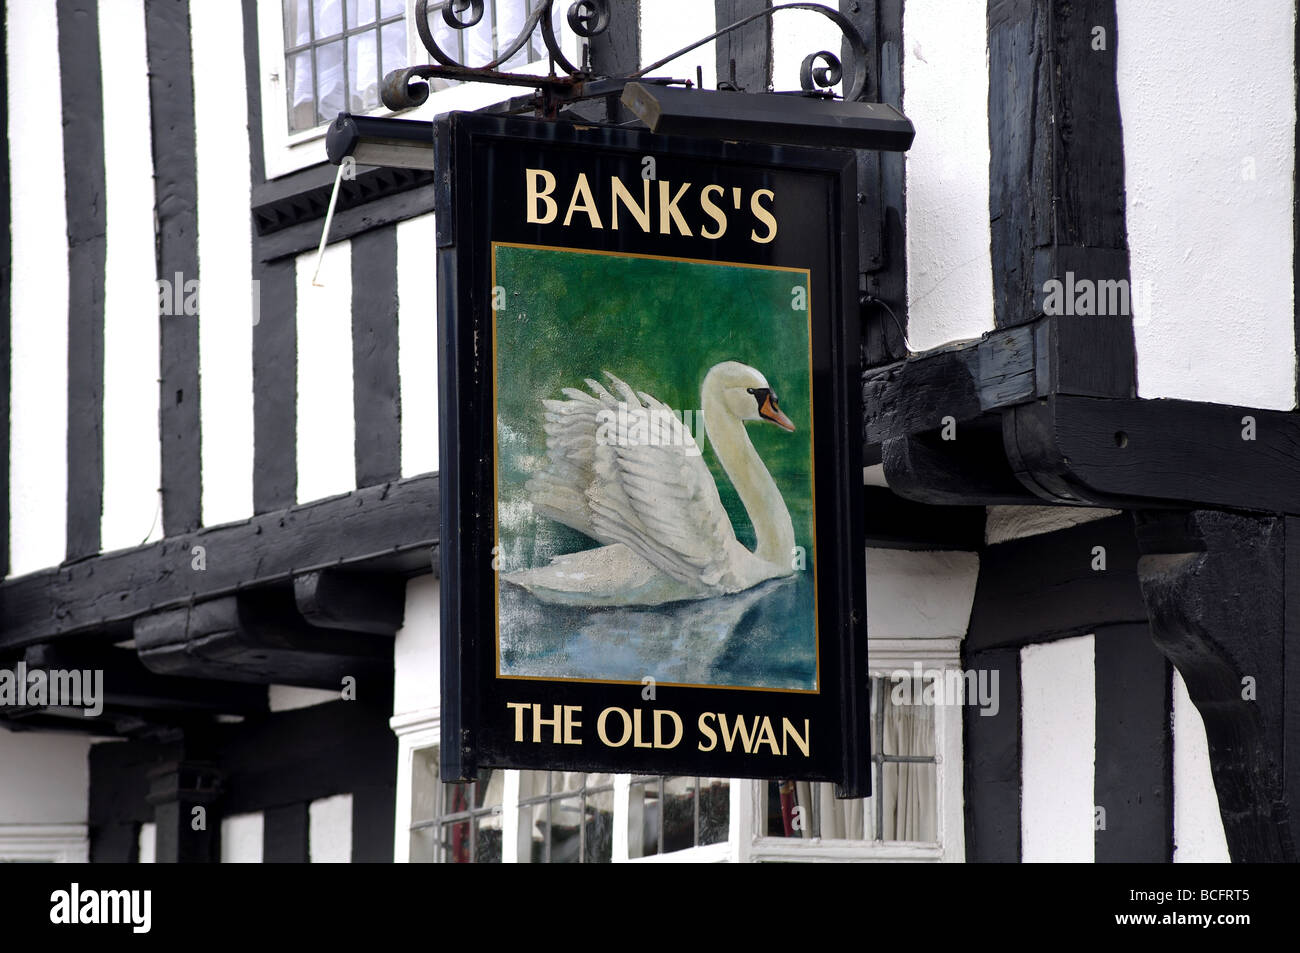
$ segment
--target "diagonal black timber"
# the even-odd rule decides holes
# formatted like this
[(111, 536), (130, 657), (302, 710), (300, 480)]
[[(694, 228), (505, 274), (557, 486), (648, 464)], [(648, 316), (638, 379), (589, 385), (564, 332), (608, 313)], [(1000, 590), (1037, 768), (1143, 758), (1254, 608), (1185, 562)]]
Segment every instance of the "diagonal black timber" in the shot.
[[(1027, 323), (1042, 315), (1048, 281), (1066, 281), (1068, 272), (1091, 282), (1129, 280), (1125, 207), (1123, 145), (1116, 76), (1117, 34), (1115, 0), (988, 0), (989, 81), (990, 209), (995, 321), (999, 328)], [(1131, 315), (1127, 306), (1108, 323), (1085, 316), (1070, 343), (1068, 370), (1088, 387), (1115, 396), (1134, 396), (1136, 381)], [(1095, 27), (1104, 30), (1105, 48), (1097, 46)]]
[[(165, 0), (145, 0), (145, 12), (157, 221), (157, 276), (172, 283), (199, 280), (197, 241), (197, 196), (195, 122), (188, 5)], [(201, 470), (198, 315), (159, 315), (161, 351), (160, 400), (162, 514), (164, 532), (170, 535), (192, 531), (201, 523)]]
[(1136, 512), (1135, 517), (1141, 555), (1138, 571), (1156, 645), (1178, 669), (1204, 722), (1213, 776), (1230, 855), (1234, 862), (1297, 861), (1295, 834), (1300, 799), (1295, 768), (1285, 760), (1300, 722), (1295, 665), (1286, 665), (1286, 643), (1295, 614), (1287, 612), (1300, 572), (1286, 561), (1288, 519), (1244, 515), (1212, 510)]
[(439, 477), (429, 474), (261, 515), (248, 520), (170, 537), (147, 546), (105, 554), (73, 564), (13, 579), (0, 584), (0, 651), (20, 648), (73, 633), (88, 632), (143, 615), (274, 583), (289, 585), (296, 575), (323, 569), (428, 573), (439, 538)]
[(84, 75), (98, 76), (100, 69), (98, 6), (94, 0), (57, 0), (59, 58), (63, 66), (61, 73), (69, 290), (67, 321), (68, 356), (66, 543), (66, 558), (77, 560), (100, 550), (103, 477), (104, 307), (106, 236), (104, 128), (102, 96), (99, 84), (82, 82)]

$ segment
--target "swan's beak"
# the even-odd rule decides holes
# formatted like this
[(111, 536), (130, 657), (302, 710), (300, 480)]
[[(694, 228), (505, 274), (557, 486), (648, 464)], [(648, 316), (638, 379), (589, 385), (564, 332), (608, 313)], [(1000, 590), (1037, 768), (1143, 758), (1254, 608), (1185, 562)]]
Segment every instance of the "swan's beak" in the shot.
[(796, 428), (792, 421), (778, 408), (775, 397), (770, 393), (765, 398), (759, 408), (760, 416), (789, 432), (794, 432)]

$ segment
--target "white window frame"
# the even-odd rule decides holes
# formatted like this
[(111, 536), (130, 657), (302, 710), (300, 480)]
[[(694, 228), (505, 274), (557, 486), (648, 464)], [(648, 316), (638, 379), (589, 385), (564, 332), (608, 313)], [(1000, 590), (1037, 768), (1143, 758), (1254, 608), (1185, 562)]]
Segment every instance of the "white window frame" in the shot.
[[(266, 178), (270, 180), (326, 161), (325, 144), (328, 123), (294, 133), (288, 132), (288, 114), (284, 83), (285, 69), (283, 13), (283, 0), (258, 0), (259, 79), (262, 119), (263, 152)], [(474, 110), (519, 95), (524, 88), (468, 83), (460, 84), (432, 93), (424, 104), (415, 109), (394, 112), (382, 106), (365, 113), (370, 116), (430, 120), (436, 115), (453, 110)], [(408, 62), (414, 64), (432, 63), (432, 59), (421, 43), (414, 25), (416, 0), (406, 0)], [(580, 41), (564, 23), (559, 38), (562, 47), (572, 61), (580, 50)], [(550, 63), (544, 59), (520, 68), (518, 72), (546, 74)]]
[[(725, 842), (637, 858), (629, 856), (629, 823), (631, 804), (631, 775), (614, 776), (612, 863), (826, 862), (964, 862), (962, 705), (939, 705), (936, 711), (937, 844), (924, 844), (838, 839), (773, 837), (765, 835), (768, 781), (730, 779), (729, 834)], [(419, 712), (394, 717), (390, 723), (399, 740), (394, 858), (399, 863), (409, 862), (415, 752), (440, 744), (440, 715), (436, 708)], [(919, 663), (924, 671), (960, 670), (960, 638), (869, 640), (870, 674), (882, 677)], [(521, 816), (519, 806), (520, 772), (512, 769), (505, 774), (501, 818), (503, 863), (518, 863)]]

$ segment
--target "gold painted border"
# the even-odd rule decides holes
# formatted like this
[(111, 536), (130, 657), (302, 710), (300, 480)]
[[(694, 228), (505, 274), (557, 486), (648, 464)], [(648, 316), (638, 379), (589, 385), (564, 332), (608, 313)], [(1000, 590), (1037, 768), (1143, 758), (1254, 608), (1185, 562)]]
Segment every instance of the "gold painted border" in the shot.
[[(492, 289), (497, 287), (497, 248), (506, 248), (551, 251), (624, 258), (634, 258), (796, 273), (804, 275), (808, 298), (807, 318), (809, 383), (808, 401), (810, 421), (810, 480), (813, 510), (815, 669), (815, 689), (799, 689), (689, 683), (655, 682), (665, 687), (709, 689), (811, 695), (821, 695), (821, 638), (819, 602), (815, 457), (816, 443), (813, 354), (812, 295), (811, 269), (805, 268), (725, 261), (545, 245), (491, 241), (491, 285), (488, 296), (492, 325), (491, 345), (493, 439), (492, 454), (493, 482), (493, 552), (499, 552), (499, 453), (497, 395), (497, 311), (491, 307)], [(494, 640), (495, 678), (504, 680), (587, 683), (594, 684), (641, 685), (641, 681), (501, 674), (499, 570), (494, 570)]]

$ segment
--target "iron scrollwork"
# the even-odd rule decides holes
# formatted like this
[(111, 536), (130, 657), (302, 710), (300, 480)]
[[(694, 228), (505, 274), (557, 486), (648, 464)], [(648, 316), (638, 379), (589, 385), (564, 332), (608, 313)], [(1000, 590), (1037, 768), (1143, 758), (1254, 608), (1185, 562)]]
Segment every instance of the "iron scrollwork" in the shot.
[[(393, 71), (384, 79), (383, 102), (389, 109), (398, 110), (420, 105), (429, 97), (428, 77), (538, 87), (549, 106), (607, 94), (623, 83), (639, 80), (689, 85), (689, 80), (651, 79), (649, 74), (695, 49), (758, 20), (784, 10), (804, 10), (819, 13), (838, 26), (854, 60), (852, 78), (844, 92), (844, 100), (863, 101), (867, 92), (867, 45), (853, 24), (839, 11), (815, 2), (780, 3), (741, 19), (623, 77), (597, 76), (584, 61), (580, 68), (567, 58), (555, 31), (554, 0), (543, 0), (530, 12), (518, 34), (488, 62), (474, 67), (458, 61), (439, 44), (429, 23), (429, 0), (417, 0), (415, 5), (416, 31), (436, 65), (413, 66)], [(828, 96), (845, 75), (841, 58), (824, 49), (804, 58), (800, 70), (800, 85), (804, 91)], [(599, 36), (609, 28), (611, 17), (610, 0), (575, 0), (566, 10), (566, 22), (574, 34), (585, 39)], [(538, 29), (551, 63), (550, 74), (543, 76), (498, 71), (528, 44)], [(480, 23), (485, 13), (485, 0), (450, 0), (441, 9), (442, 22), (454, 30), (467, 30)]]

